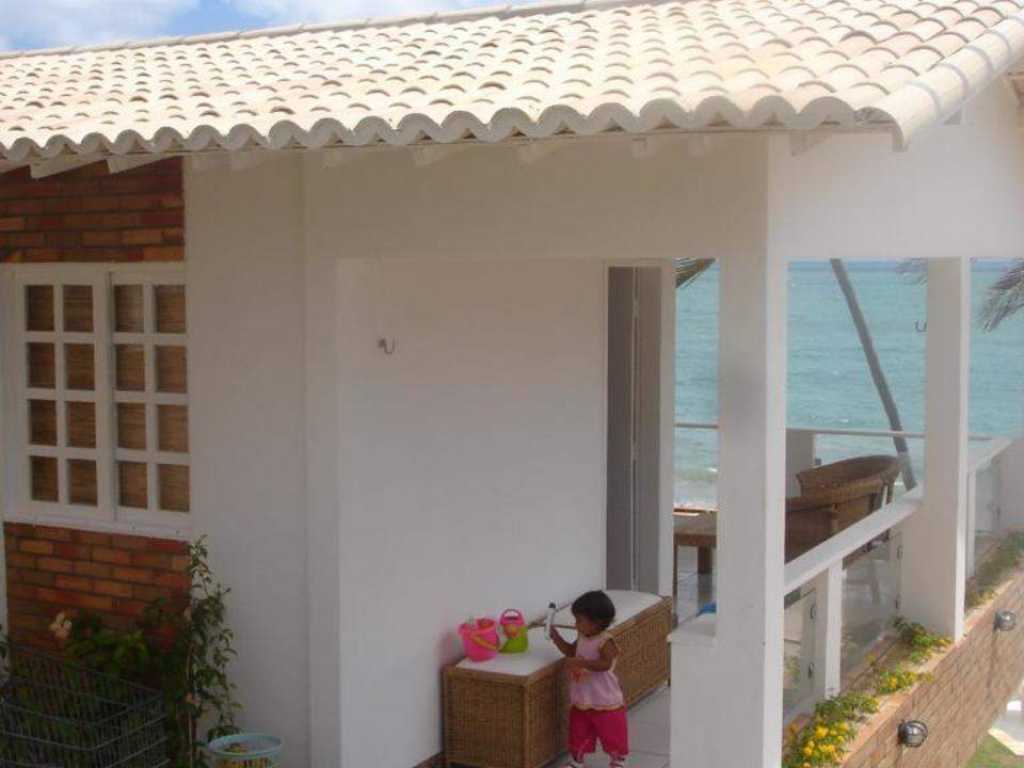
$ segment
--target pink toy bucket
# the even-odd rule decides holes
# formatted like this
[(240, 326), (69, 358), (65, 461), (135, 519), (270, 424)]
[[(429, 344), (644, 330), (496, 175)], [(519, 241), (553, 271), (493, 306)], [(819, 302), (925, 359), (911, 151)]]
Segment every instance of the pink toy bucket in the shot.
[(495, 657), (499, 649), (499, 640), (496, 621), (489, 618), (480, 618), (472, 621), (463, 623), (458, 629), (466, 655), (470, 660), (478, 662), (486, 661)]

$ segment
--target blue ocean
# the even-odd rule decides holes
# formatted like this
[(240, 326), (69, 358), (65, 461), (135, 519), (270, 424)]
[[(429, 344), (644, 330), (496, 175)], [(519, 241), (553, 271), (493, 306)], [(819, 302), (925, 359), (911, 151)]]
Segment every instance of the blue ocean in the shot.
[[(889, 424), (874, 385), (848, 309), (829, 263), (803, 263), (790, 266), (789, 294), (788, 423), (791, 427), (854, 429), (889, 429)], [(894, 262), (852, 263), (847, 266), (906, 431), (924, 432), (925, 343), (927, 334), (926, 285), (900, 272)], [(972, 434), (1017, 436), (1024, 432), (1024, 313), (1007, 319), (995, 331), (985, 333), (976, 320), (989, 288), (1008, 265), (978, 262), (972, 268), (972, 289), (975, 321), (971, 341), (970, 427)], [(717, 422), (718, 271), (714, 268), (677, 292), (677, 422)], [(676, 429), (676, 500), (697, 502), (713, 500), (717, 463), (717, 433), (708, 430)], [(826, 462), (864, 453), (894, 452), (891, 439), (838, 436), (818, 436), (818, 457)], [(923, 474), (921, 440), (911, 441), (912, 458), (918, 475)]]

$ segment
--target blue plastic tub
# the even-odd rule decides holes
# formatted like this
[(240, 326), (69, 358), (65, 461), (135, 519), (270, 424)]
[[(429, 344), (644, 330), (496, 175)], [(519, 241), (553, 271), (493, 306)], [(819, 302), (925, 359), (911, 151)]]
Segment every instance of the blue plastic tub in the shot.
[(283, 747), (282, 739), (264, 734), (252, 733), (241, 733), (215, 739), (206, 746), (206, 750), (212, 759), (212, 768), (278, 768), (280, 764), (280, 757)]

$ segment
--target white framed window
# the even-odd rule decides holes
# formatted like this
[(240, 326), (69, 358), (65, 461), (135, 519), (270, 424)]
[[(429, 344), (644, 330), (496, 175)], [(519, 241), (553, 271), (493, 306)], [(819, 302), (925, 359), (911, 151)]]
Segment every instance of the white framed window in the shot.
[(186, 289), (181, 265), (75, 265), (19, 265), (5, 269), (5, 295), (9, 309), (5, 318), (4, 519), (180, 537), (190, 530), (190, 465), (188, 441), (188, 390)]

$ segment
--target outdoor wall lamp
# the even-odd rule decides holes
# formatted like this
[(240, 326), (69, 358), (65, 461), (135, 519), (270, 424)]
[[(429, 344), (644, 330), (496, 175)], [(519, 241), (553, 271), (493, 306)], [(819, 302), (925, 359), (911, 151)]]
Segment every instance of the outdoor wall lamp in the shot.
[(898, 729), (898, 738), (901, 745), (911, 748), (917, 748), (922, 746), (925, 742), (929, 733), (926, 724), (918, 720), (902, 721)]
[(1017, 614), (1008, 610), (1000, 610), (995, 615), (994, 627), (996, 631), (1010, 631), (1016, 628), (1017, 622)]

